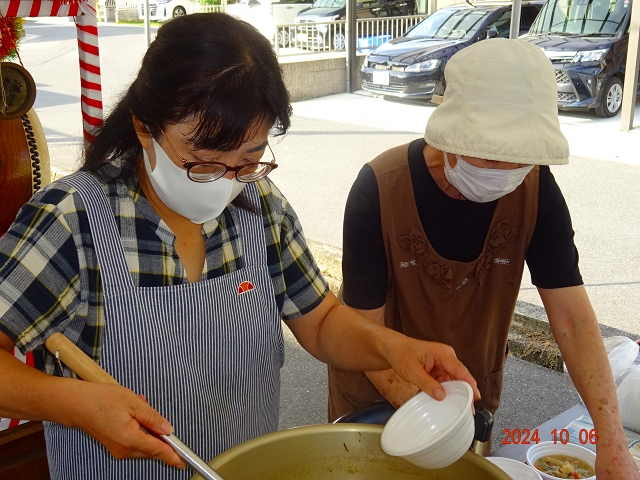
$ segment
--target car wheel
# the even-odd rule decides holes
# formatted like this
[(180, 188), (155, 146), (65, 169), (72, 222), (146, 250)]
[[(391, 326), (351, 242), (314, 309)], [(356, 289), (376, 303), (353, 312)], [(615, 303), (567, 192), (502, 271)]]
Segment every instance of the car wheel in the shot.
[(601, 103), (599, 107), (596, 108), (596, 114), (600, 117), (607, 118), (616, 116), (621, 108), (622, 104), (623, 82), (617, 77), (612, 77), (606, 84), (602, 91)]
[(174, 18), (182, 16), (185, 16), (187, 13), (184, 7), (180, 6), (179, 6), (175, 8), (174, 8), (172, 16)]
[(334, 36), (333, 42), (333, 46), (335, 50), (344, 50), (345, 48), (345, 37), (343, 33), (336, 33)]
[(287, 47), (289, 43), (289, 33), (284, 29), (279, 29), (278, 36), (278, 40), (280, 48), (281, 47)]

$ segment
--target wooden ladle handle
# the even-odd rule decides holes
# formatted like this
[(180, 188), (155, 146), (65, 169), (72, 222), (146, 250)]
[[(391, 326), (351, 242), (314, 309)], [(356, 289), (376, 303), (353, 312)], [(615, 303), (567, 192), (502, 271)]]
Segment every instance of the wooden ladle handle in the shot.
[(47, 348), (54, 356), (57, 354), (59, 360), (84, 380), (92, 382), (117, 384), (119, 383), (66, 337), (60, 333), (54, 333), (46, 340), (45, 344)]
[[(46, 348), (63, 363), (85, 381), (100, 383), (106, 383), (117, 384), (119, 383), (67, 338), (63, 335), (59, 333), (54, 333), (45, 342)], [(178, 455), (179, 455), (206, 480), (225, 480), (219, 475), (173, 434), (168, 435), (159, 435), (160, 438), (172, 446)]]

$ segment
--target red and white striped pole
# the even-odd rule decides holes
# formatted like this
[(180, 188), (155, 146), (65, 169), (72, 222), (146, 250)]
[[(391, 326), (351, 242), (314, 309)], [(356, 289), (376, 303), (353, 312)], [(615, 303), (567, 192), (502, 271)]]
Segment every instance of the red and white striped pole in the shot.
[(96, 6), (95, 0), (79, 2), (80, 13), (76, 18), (81, 84), (81, 103), (83, 122), (83, 136), (86, 149), (95, 138), (95, 129), (103, 124), (103, 110), (100, 68)]

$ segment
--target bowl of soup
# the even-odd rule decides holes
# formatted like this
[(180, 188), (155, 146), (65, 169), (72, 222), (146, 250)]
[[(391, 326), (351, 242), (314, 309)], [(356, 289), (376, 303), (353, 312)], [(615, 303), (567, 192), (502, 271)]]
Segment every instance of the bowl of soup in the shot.
[(529, 448), (527, 452), (527, 463), (538, 471), (541, 477), (546, 480), (563, 479), (586, 479), (595, 480), (595, 466), (596, 454), (586, 448), (571, 443), (563, 444), (551, 441), (547, 442), (542, 442)]

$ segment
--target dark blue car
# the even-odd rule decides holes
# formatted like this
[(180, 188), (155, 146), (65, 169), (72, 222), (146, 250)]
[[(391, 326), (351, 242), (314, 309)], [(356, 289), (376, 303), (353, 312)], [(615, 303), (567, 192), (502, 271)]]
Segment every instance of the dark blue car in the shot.
[[(603, 117), (611, 117), (617, 115), (622, 105), (622, 96), (628, 46), (631, 0), (549, 0), (535, 21), (529, 33), (521, 38), (540, 47), (550, 59), (555, 68), (558, 96), (558, 108), (562, 110), (585, 110), (594, 109), (597, 115)], [(640, 94), (640, 85), (637, 93)]]
[[(479, 2), (453, 5), (436, 11), (405, 34), (378, 47), (367, 56), (361, 70), (362, 89), (370, 92), (387, 96), (421, 98), (427, 100), (435, 94), (440, 96), (444, 91), (444, 68), (449, 59), (460, 50), (486, 38), (509, 37), (511, 17), (511, 4), (500, 3)], [(520, 33), (526, 33), (543, 6), (545, 1), (524, 1), (522, 5), (520, 24)]]

